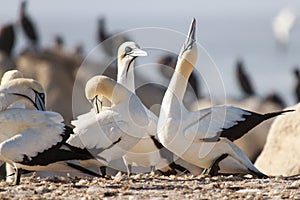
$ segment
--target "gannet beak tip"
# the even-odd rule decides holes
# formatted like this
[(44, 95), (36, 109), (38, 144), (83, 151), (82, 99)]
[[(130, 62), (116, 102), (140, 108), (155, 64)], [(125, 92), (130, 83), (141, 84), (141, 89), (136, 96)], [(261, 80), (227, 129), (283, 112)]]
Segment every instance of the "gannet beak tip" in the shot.
[(195, 35), (196, 29), (196, 20), (194, 17), (193, 20), (192, 20), (188, 36), (187, 38), (187, 42), (191, 43), (196, 41)]
[(144, 56), (148, 56), (148, 53), (145, 51), (137, 48), (137, 49), (132, 50), (132, 52), (130, 54), (131, 56), (136, 57)]
[(195, 33), (196, 31), (196, 20), (194, 17), (193, 20), (192, 20), (188, 34), (188, 35), (184, 44), (180, 53), (181, 56), (185, 51), (186, 51), (191, 49), (195, 43), (196, 41)]

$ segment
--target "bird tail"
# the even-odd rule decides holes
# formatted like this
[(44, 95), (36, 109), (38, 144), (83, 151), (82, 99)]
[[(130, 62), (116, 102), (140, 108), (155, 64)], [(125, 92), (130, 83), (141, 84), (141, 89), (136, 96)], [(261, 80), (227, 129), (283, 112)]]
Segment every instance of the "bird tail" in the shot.
[(252, 170), (248, 168), (249, 172), (253, 175), (259, 178), (268, 178), (268, 176), (258, 170)]
[(101, 177), (99, 174), (93, 171), (88, 169), (76, 164), (70, 162), (66, 162), (67, 165), (72, 168), (86, 174), (97, 177)]

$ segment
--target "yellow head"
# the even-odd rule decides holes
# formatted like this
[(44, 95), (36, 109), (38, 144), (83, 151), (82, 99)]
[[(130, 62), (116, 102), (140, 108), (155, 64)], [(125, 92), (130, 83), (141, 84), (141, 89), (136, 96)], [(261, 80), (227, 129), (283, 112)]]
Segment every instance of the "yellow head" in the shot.
[(117, 104), (123, 100), (127, 98), (128, 98), (131, 93), (128, 89), (123, 86), (119, 84), (114, 80), (108, 77), (100, 75), (101, 76), (95, 76), (88, 81), (85, 88), (85, 94), (87, 99), (93, 104), (94, 108), (100, 109), (98, 108), (100, 107), (101, 109), (102, 104), (102, 100), (104, 96), (105, 97), (114, 104)]

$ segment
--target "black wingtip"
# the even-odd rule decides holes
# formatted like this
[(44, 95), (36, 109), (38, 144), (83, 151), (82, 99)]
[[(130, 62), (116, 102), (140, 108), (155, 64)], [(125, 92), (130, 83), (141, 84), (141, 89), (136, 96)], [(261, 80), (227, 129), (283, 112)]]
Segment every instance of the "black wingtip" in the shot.
[(266, 120), (277, 116), (282, 114), (290, 112), (294, 112), (296, 110), (285, 110), (281, 111), (275, 112), (264, 114), (264, 119)]
[(79, 165), (73, 164), (75, 163), (66, 162), (66, 164), (70, 167), (79, 171), (86, 174), (97, 177), (101, 177), (99, 174), (93, 171), (83, 167)]

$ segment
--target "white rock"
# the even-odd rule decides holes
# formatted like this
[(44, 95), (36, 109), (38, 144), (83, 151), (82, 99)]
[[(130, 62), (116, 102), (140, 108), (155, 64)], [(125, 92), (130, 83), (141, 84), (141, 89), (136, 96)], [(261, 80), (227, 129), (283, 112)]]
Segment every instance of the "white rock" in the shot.
[(252, 193), (261, 194), (262, 193), (261, 190), (257, 189), (242, 189), (235, 192), (240, 193)]
[(36, 188), (35, 191), (39, 194), (41, 194), (46, 193), (50, 191), (49, 189), (43, 186), (40, 186)]
[(271, 127), (268, 136), (267, 141), (262, 153), (258, 158), (255, 164), (256, 167), (268, 175), (277, 176), (281, 175), (286, 176), (296, 175), (300, 173), (300, 103), (286, 109), (292, 109), (297, 110), (277, 117)]

